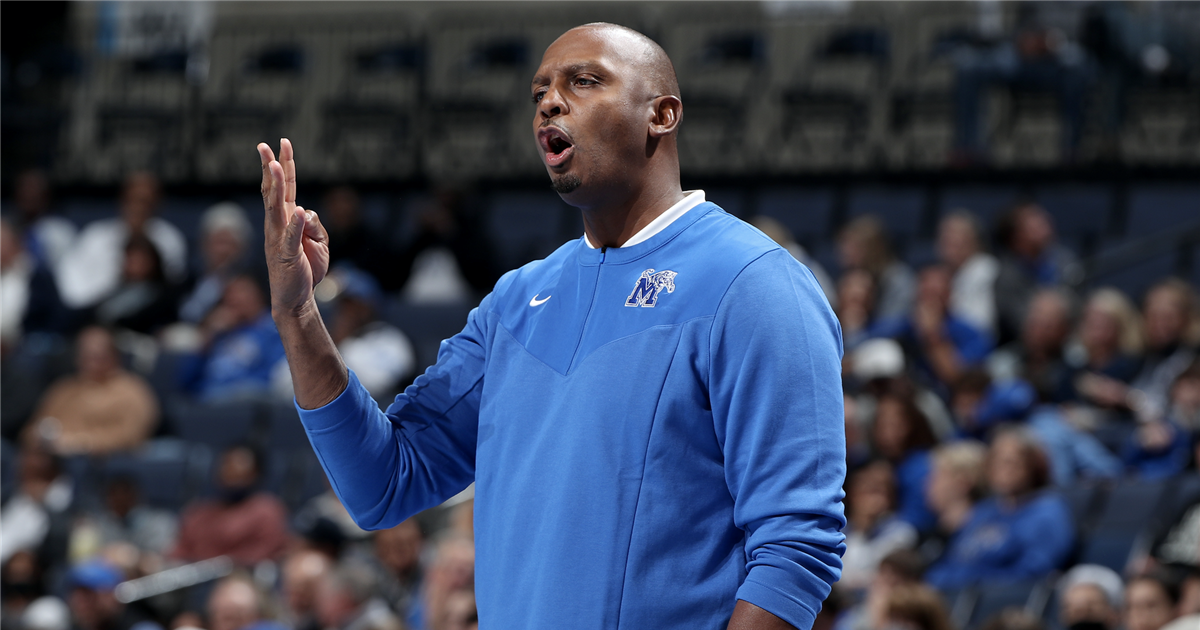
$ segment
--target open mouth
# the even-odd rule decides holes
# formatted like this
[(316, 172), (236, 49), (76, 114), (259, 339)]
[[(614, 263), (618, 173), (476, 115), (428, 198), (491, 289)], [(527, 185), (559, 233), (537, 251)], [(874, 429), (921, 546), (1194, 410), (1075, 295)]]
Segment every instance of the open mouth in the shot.
[(545, 156), (546, 163), (553, 168), (561, 165), (573, 154), (573, 145), (566, 133), (555, 127), (544, 127), (538, 134), (538, 139)]

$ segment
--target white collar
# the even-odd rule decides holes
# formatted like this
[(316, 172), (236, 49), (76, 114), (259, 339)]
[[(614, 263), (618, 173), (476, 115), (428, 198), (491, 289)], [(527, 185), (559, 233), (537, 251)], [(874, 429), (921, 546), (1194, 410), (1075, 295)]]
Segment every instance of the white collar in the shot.
[[(684, 191), (686, 196), (657, 217), (631, 237), (619, 247), (629, 247), (643, 242), (656, 235), (676, 220), (693, 208), (705, 202), (705, 194), (703, 190)], [(590, 241), (585, 232), (584, 241), (587, 246), (592, 249), (597, 249)]]

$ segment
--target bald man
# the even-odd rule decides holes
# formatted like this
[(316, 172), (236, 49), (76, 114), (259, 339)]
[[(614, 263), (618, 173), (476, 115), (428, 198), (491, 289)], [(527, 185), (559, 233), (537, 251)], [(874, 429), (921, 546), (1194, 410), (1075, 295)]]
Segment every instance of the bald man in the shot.
[(321, 321), (311, 291), (328, 269), (328, 240), (317, 215), (296, 205), (293, 148), (282, 140), (279, 158), (260, 144), (273, 312), (286, 347), (301, 418), (337, 494), (364, 529), (387, 528), (475, 483), (476, 596), (481, 629), (689, 629), (809, 628), (841, 569), (845, 461), (838, 324), (811, 273), (766, 236), (680, 185), (676, 137), (683, 109), (670, 61), (658, 45), (637, 32), (605, 23), (570, 29), (547, 49), (531, 85), (534, 135), (555, 190), (582, 213), (586, 233), (545, 258), (506, 274), (470, 315), (464, 331), (443, 342), (438, 360), (383, 413), (343, 364)]

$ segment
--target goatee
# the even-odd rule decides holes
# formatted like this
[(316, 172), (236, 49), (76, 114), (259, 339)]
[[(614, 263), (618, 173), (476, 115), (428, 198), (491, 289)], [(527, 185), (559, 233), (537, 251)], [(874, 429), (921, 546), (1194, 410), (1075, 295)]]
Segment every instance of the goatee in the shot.
[(571, 193), (582, 184), (581, 179), (576, 174), (566, 174), (552, 178), (552, 188), (560, 195)]

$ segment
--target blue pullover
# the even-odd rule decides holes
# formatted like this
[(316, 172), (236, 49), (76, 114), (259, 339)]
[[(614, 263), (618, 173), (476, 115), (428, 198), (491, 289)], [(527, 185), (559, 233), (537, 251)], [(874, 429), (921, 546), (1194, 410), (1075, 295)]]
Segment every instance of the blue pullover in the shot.
[(812, 274), (766, 236), (710, 203), (701, 203), (646, 240), (625, 248), (592, 249), (580, 237), (545, 258), (508, 273), (470, 315), (463, 331), (441, 344), (438, 360), (382, 413), (352, 373), (347, 390), (325, 407), (300, 413), (313, 446), (340, 499), (362, 528), (387, 528), (475, 483), (476, 593), (481, 629), (724, 629), (737, 599), (745, 600), (807, 630), (841, 570), (845, 445), (840, 376), (841, 330)]

